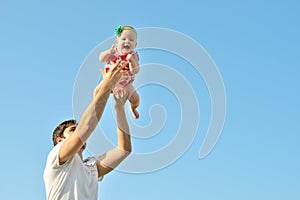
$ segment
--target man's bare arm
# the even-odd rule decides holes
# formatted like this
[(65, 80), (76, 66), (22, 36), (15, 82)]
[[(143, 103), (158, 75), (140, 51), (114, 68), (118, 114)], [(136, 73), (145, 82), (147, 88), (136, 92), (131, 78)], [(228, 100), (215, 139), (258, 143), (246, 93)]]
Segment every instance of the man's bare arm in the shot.
[(119, 66), (120, 62), (117, 62), (113, 68), (112, 71), (107, 74), (102, 82), (99, 90), (93, 99), (84, 112), (81, 117), (78, 125), (74, 133), (69, 136), (64, 142), (61, 147), (59, 154), (59, 160), (60, 164), (65, 163), (68, 159), (72, 157), (81, 149), (83, 145), (96, 127), (102, 115), (108, 99), (111, 91), (114, 86), (118, 82), (122, 75), (121, 68), (124, 66)]
[(118, 145), (114, 148), (110, 150), (103, 155), (98, 158), (97, 166), (98, 168), (98, 176), (100, 177), (110, 172), (120, 164), (131, 152), (131, 141), (129, 128), (124, 109), (124, 105), (127, 97), (123, 97), (118, 99), (115, 98), (116, 104), (115, 104), (117, 123)]

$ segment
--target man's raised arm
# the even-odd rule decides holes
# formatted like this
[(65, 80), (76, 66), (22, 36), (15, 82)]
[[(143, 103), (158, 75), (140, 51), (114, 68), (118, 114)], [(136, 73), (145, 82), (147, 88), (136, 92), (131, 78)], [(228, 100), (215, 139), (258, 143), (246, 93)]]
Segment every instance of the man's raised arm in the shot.
[(115, 104), (116, 116), (117, 126), (118, 142), (117, 147), (114, 148), (110, 150), (103, 155), (98, 158), (97, 166), (98, 168), (98, 176), (100, 177), (110, 172), (115, 168), (130, 154), (132, 149), (131, 146), (131, 141), (130, 132), (127, 120), (124, 109), (124, 105), (126, 101), (126, 95), (128, 95), (129, 94), (125, 94), (123, 97), (119, 98), (115, 98)]
[[(59, 160), (60, 164), (64, 163), (70, 158), (74, 156), (82, 147), (86, 142), (86, 141), (96, 127), (102, 115), (108, 99), (111, 91), (115, 85), (120, 79), (122, 75), (121, 69), (128, 63), (123, 63), (120, 67), (120, 61), (115, 64), (115, 65), (111, 71), (104, 76), (98, 91), (91, 102), (88, 106), (83, 113), (77, 126), (75, 132), (66, 139), (61, 147), (59, 154)], [(102, 74), (103, 76), (103, 71)]]

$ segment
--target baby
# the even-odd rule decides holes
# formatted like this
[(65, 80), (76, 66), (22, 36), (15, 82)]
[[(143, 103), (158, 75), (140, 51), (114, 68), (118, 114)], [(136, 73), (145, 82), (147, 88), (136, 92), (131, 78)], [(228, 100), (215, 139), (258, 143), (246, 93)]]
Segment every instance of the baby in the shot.
[(116, 38), (115, 43), (111, 48), (102, 52), (99, 57), (100, 62), (106, 63), (105, 70), (106, 74), (110, 69), (120, 58), (123, 62), (128, 60), (128, 65), (124, 68), (125, 72), (124, 76), (121, 79), (116, 85), (112, 92), (116, 98), (123, 97), (123, 95), (127, 95), (129, 101), (131, 106), (130, 107), (134, 118), (137, 119), (139, 118), (139, 114), (136, 110), (140, 103), (139, 96), (135, 90), (132, 84), (135, 79), (135, 74), (137, 74), (140, 70), (138, 53), (134, 51), (137, 45), (137, 32), (133, 27), (129, 26), (120, 26), (115, 29)]

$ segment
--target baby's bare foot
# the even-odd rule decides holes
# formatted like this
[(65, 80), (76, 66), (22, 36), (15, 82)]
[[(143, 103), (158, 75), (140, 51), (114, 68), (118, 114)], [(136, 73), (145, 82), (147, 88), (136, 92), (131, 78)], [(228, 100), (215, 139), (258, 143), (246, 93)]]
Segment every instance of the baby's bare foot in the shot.
[(134, 118), (137, 119), (139, 118), (139, 114), (136, 109), (136, 108), (131, 107), (131, 111)]

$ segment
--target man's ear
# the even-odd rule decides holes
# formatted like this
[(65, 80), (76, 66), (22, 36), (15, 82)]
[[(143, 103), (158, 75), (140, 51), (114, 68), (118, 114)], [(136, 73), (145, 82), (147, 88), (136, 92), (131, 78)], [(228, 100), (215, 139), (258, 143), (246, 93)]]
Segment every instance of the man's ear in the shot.
[(62, 141), (63, 141), (63, 138), (59, 137), (58, 136), (55, 140), (57, 144)]

